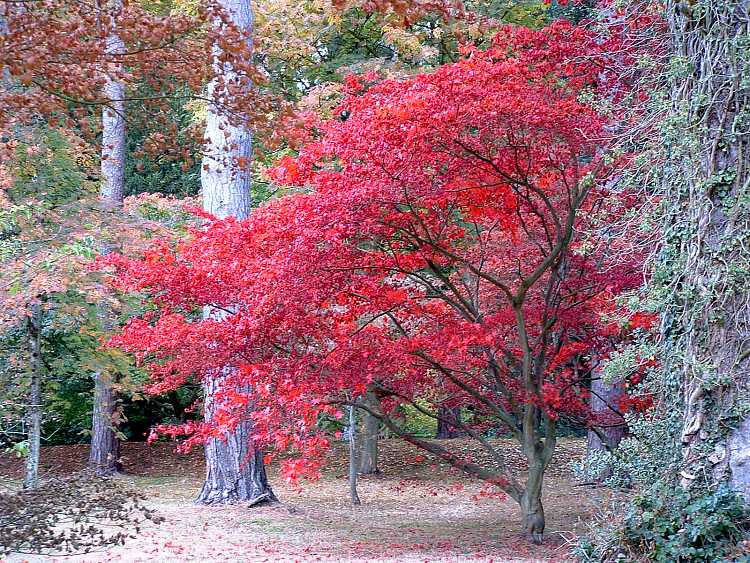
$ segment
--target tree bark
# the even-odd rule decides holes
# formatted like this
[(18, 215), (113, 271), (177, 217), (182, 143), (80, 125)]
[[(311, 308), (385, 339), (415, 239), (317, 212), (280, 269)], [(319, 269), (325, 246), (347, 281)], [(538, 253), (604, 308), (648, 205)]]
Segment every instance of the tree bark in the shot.
[(349, 448), (349, 480), (350, 498), (352, 505), (360, 505), (361, 503), (357, 489), (357, 448), (356, 444), (357, 426), (355, 407), (350, 405), (349, 410), (349, 429), (348, 427), (349, 438), (348, 442)]
[[(361, 438), (360, 456), (359, 465), (359, 472), (363, 474), (376, 474), (380, 473), (378, 465), (378, 437), (380, 425), (380, 420), (367, 411), (364, 411)], [(371, 410), (377, 410), (377, 396), (373, 393), (368, 391), (363, 397), (364, 403), (368, 405)]]
[(619, 409), (620, 400), (625, 393), (624, 383), (620, 381), (606, 382), (603, 378), (603, 366), (600, 361), (592, 371), (590, 408), (591, 418), (596, 430), (589, 430), (587, 438), (587, 448), (589, 452), (611, 450), (617, 447), (625, 435), (627, 427)]
[(27, 333), (29, 353), (29, 371), (30, 377), (29, 402), (27, 414), (28, 456), (26, 462), (26, 471), (23, 485), (25, 489), (35, 489), (38, 484), (38, 473), (40, 454), (41, 426), (42, 408), (41, 379), (42, 375), (41, 346), (42, 311), (41, 303), (35, 303), (30, 305), (29, 317), (27, 319)]
[[(125, 84), (117, 78), (122, 69), (118, 63), (112, 63), (112, 74), (108, 73), (104, 76), (104, 96), (107, 101), (102, 110), (101, 183), (99, 197), (106, 207), (117, 209), (122, 207), (124, 192), (124, 179), (126, 144), (125, 111)], [(115, 425), (118, 400), (117, 394), (113, 387), (114, 381), (111, 375), (98, 371), (93, 377), (95, 383), (89, 467), (98, 475), (102, 476), (114, 474), (121, 470), (120, 457), (120, 444)], [(106, 37), (106, 54), (115, 57), (125, 52), (124, 41), (113, 31)], [(113, 29), (116, 18), (123, 7), (122, 0), (110, 0), (107, 4), (107, 17)], [(110, 329), (109, 314), (105, 305), (99, 303), (97, 313), (104, 330)], [(102, 241), (102, 255), (107, 253), (112, 249)]]
[(110, 374), (100, 371), (95, 373), (94, 378), (95, 385), (94, 394), (92, 426), (92, 434), (89, 459), (89, 466), (98, 476), (108, 476), (120, 472), (122, 468), (120, 461), (120, 441), (117, 436), (116, 427), (117, 405), (118, 399)]
[[(209, 104), (204, 139), (205, 143), (201, 174), (201, 186), (204, 209), (219, 218), (232, 216), (242, 220), (249, 215), (251, 207), (251, 171), (249, 165), (252, 155), (252, 132), (236, 113), (228, 110), (231, 95), (227, 87), (232, 84), (235, 88), (231, 91), (236, 95), (239, 76), (229, 63), (220, 63), (221, 51), (219, 45), (213, 45), (213, 63), (214, 77), (208, 87)], [(249, 0), (220, 0), (220, 4), (240, 31), (247, 34), (248, 42), (252, 32), (253, 20), (252, 9)], [(250, 93), (246, 87), (243, 93)]]
[[(122, 206), (124, 191), (124, 179), (126, 144), (125, 103), (125, 84), (117, 78), (122, 69), (120, 64), (115, 62), (111, 64), (112, 74), (107, 73), (104, 77), (104, 96), (107, 103), (103, 106), (102, 113), (101, 182), (100, 197), (108, 206), (117, 208)], [(106, 53), (111, 57), (115, 58), (125, 52), (124, 41), (114, 32), (109, 34), (106, 40)], [(115, 19), (123, 7), (122, 0), (109, 0), (108, 7), (110, 25), (114, 26)]]
[(464, 435), (451, 421), (456, 421), (459, 425), (461, 422), (461, 407), (451, 407), (441, 406), (438, 410), (438, 414), (436, 436), (437, 439), (450, 439), (460, 437)]
[(672, 207), (666, 231), (666, 242), (678, 259), (671, 301), (663, 322), (665, 352), (679, 375), (683, 406), (681, 483), (688, 488), (707, 491), (726, 482), (743, 494), (750, 495), (750, 422), (746, 408), (750, 394), (750, 300), (746, 297), (750, 279), (750, 210), (747, 203), (750, 189), (749, 133), (746, 117), (750, 111), (750, 86), (747, 80), (750, 56), (745, 40), (750, 30), (750, 1), (719, 2), (704, 0), (689, 3), (669, 0), (668, 7), (675, 59), (682, 69), (674, 81), (672, 116), (676, 130), (669, 142), (669, 159), (666, 167), (665, 190)]
[[(241, 422), (234, 430), (225, 433), (224, 439), (210, 439), (205, 443), (206, 478), (196, 501), (203, 504), (222, 504), (245, 502), (252, 506), (264, 502), (277, 500), (268, 483), (261, 451), (254, 447), (251, 434), (252, 426), (249, 422)], [(207, 421), (212, 419), (217, 406), (214, 400), (223, 383), (221, 374), (207, 379), (204, 384), (205, 396), (204, 414)]]
[(542, 500), (542, 488), (544, 472), (544, 467), (537, 462), (529, 467), (529, 475), (520, 503), (522, 514), (522, 524), (525, 536), (535, 544), (541, 544), (543, 541), (543, 534), (545, 527), (545, 518)]
[(556, 426), (554, 420), (549, 417), (542, 415), (545, 432), (544, 441), (540, 440), (539, 432), (535, 429), (536, 424), (529, 424), (529, 420), (536, 420), (536, 416), (528, 416), (528, 412), (534, 413), (535, 406), (527, 405), (527, 416), (524, 422), (522, 441), (523, 450), (528, 463), (528, 475), (525, 485), (518, 501), (522, 512), (522, 525), (524, 533), (527, 539), (535, 544), (541, 544), (546, 523), (542, 500), (544, 474), (553, 454), (556, 442)]
[[(226, 108), (229, 96), (228, 85), (234, 85), (233, 93), (237, 95), (238, 74), (229, 63), (220, 63), (222, 52), (217, 44), (212, 51), (214, 76), (208, 87), (209, 104), (206, 125), (204, 155), (201, 174), (203, 209), (220, 219), (232, 216), (241, 219), (248, 217), (251, 209), (251, 176), (249, 164), (252, 153), (252, 132), (235, 114), (230, 116)], [(253, 504), (277, 500), (267, 480), (262, 452), (255, 448), (252, 438), (252, 422), (245, 418), (233, 431), (226, 434), (224, 439), (209, 439), (205, 446), (206, 480), (195, 502), (207, 504), (228, 503), (241, 501)], [(245, 33), (248, 42), (252, 32), (253, 16), (249, 0), (220, 0), (220, 4), (239, 31)], [(209, 422), (215, 410), (216, 393), (221, 388), (223, 377), (219, 374), (205, 378), (204, 385), (205, 401), (204, 416)], [(204, 315), (216, 315), (208, 307)]]

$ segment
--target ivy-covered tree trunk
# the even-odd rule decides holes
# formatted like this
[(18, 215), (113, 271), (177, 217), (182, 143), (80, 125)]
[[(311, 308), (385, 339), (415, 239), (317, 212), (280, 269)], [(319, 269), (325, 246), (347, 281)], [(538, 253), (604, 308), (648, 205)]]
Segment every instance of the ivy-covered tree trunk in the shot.
[(710, 490), (725, 482), (740, 492), (750, 494), (750, 292), (750, 104), (750, 1), (699, 0), (694, 2), (670, 1), (668, 5), (675, 57), (673, 99), (670, 125), (674, 128), (666, 170), (666, 191), (672, 206), (667, 233), (667, 250), (675, 258), (671, 305), (665, 317), (664, 328), (668, 357), (673, 357), (683, 395), (682, 462), (680, 477), (683, 486), (697, 490)]
[[(101, 182), (99, 195), (104, 205), (114, 210), (119, 209), (123, 204), (126, 143), (125, 110), (125, 84), (114, 76), (104, 75), (104, 96), (107, 102), (102, 111)], [(121, 469), (120, 461), (120, 442), (115, 425), (118, 402), (117, 393), (113, 386), (115, 382), (113, 375), (100, 370), (94, 374), (94, 395), (91, 442), (89, 465), (100, 476), (115, 474)], [(106, 53), (116, 56), (125, 52), (124, 41), (115, 33), (110, 33), (106, 40)], [(110, 0), (107, 5), (109, 19), (113, 23), (117, 15), (123, 8), (122, 0)], [(102, 321), (102, 328), (106, 330), (110, 324), (106, 305), (100, 303), (97, 307), (97, 314)], [(111, 251), (111, 246), (105, 241), (101, 241), (102, 254)]]
[(29, 315), (27, 319), (27, 334), (29, 353), (29, 390), (27, 416), (28, 456), (26, 462), (26, 471), (23, 485), (25, 489), (35, 489), (38, 484), (38, 473), (40, 454), (42, 407), (41, 406), (42, 397), (41, 388), (42, 369), (41, 346), (42, 308), (40, 303), (34, 303), (29, 306)]
[[(252, 133), (235, 112), (228, 112), (226, 106), (229, 95), (228, 86), (232, 85), (234, 94), (239, 81), (237, 73), (229, 63), (221, 62), (222, 54), (220, 47), (215, 45), (213, 51), (215, 75), (208, 88), (209, 103), (205, 136), (205, 154), (202, 164), (201, 181), (203, 209), (219, 218), (234, 216), (240, 219), (248, 217), (251, 207), (251, 177), (249, 165), (252, 154)], [(252, 421), (244, 420), (232, 431), (225, 434), (224, 439), (209, 439), (205, 446), (206, 480), (195, 502), (207, 504), (246, 502), (253, 504), (276, 499), (267, 479), (262, 454), (252, 443)], [(251, 36), (253, 17), (249, 0), (222, 0), (220, 4), (239, 31), (245, 34), (248, 42)], [(204, 414), (206, 420), (210, 420), (216, 408), (215, 397), (222, 384), (222, 373), (206, 379), (204, 386), (205, 399)], [(222, 314), (207, 308), (204, 314), (208, 316)]]

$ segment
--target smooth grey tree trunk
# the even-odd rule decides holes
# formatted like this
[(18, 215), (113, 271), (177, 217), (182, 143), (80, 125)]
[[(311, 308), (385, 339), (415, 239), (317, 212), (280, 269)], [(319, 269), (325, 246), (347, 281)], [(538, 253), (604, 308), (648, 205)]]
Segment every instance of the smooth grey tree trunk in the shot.
[(357, 423), (355, 410), (355, 406), (349, 406), (349, 426), (348, 430), (349, 438), (348, 442), (349, 450), (349, 480), (350, 498), (352, 505), (360, 505), (361, 503), (357, 489), (357, 476), (358, 472), (356, 439), (357, 431)]
[[(380, 423), (376, 417), (365, 411), (363, 412), (359, 466), (359, 472), (363, 474), (378, 474), (380, 471), (378, 465), (378, 438)], [(373, 410), (379, 409), (377, 396), (369, 390), (363, 398), (366, 405)]]
[(587, 438), (587, 446), (589, 451), (611, 450), (617, 447), (624, 436), (627, 428), (624, 419), (620, 414), (619, 407), (620, 400), (625, 392), (624, 384), (620, 382), (606, 382), (602, 376), (602, 364), (600, 363), (594, 369), (591, 384), (591, 390), (590, 409), (593, 420), (600, 423), (597, 427), (597, 431), (589, 430)]
[[(626, 434), (627, 426), (623, 418), (619, 413), (619, 402), (625, 391), (623, 382), (607, 382), (602, 379), (601, 365), (594, 369), (594, 377), (591, 383), (590, 413), (595, 425), (587, 432), (587, 451), (590, 456), (596, 452), (612, 451), (617, 448)], [(601, 483), (611, 476), (613, 470), (612, 465), (608, 464), (598, 469), (596, 474), (592, 471), (591, 478), (596, 482)]]
[[(249, 165), (252, 155), (252, 132), (237, 113), (228, 109), (227, 105), (232, 102), (227, 87), (233, 86), (232, 93), (237, 94), (238, 74), (228, 63), (220, 63), (221, 49), (216, 44), (213, 49), (213, 62), (214, 77), (208, 87), (209, 104), (206, 122), (204, 153), (201, 174), (201, 193), (203, 200), (203, 209), (220, 218), (232, 216), (241, 219), (248, 217), (251, 209), (251, 171)], [(238, 29), (246, 33), (249, 41), (252, 32), (253, 16), (250, 0), (220, 0), (219, 4), (224, 8)]]
[(750, 496), (750, 419), (746, 413), (750, 395), (750, 302), (748, 298), (750, 251), (750, 135), (747, 118), (750, 109), (750, 50), (746, 44), (750, 28), (750, 4), (749, 0), (681, 2), (670, 0), (667, 4), (675, 60), (681, 65), (673, 83), (671, 120), (676, 124), (666, 165), (665, 191), (672, 208), (665, 238), (677, 260), (671, 305), (663, 321), (665, 351), (680, 379), (684, 415), (681, 435), (682, 461), (680, 479), (684, 487), (699, 491), (710, 490), (724, 482)]
[(41, 342), (42, 317), (42, 308), (41, 303), (30, 304), (29, 316), (27, 320), (27, 333), (29, 353), (29, 375), (30, 375), (27, 417), (28, 455), (26, 462), (26, 471), (23, 485), (25, 489), (35, 489), (38, 484), (38, 473), (40, 453), (42, 406), (41, 381), (42, 377)]
[[(113, 63), (113, 73), (105, 75), (104, 96), (107, 103), (103, 106), (102, 113), (101, 182), (99, 197), (106, 207), (117, 210), (122, 207), (124, 192), (124, 179), (126, 143), (125, 108), (125, 86), (116, 74), (121, 70), (117, 64)], [(118, 404), (118, 399), (112, 375), (99, 371), (93, 375), (95, 383), (91, 443), (89, 458), (89, 467), (102, 476), (114, 474), (121, 470), (120, 460), (120, 442), (115, 424)], [(125, 52), (125, 47), (121, 38), (115, 33), (111, 33), (106, 40), (106, 51), (108, 55), (116, 56)], [(109, 22), (114, 22), (117, 14), (123, 9), (122, 0), (109, 0), (107, 6)], [(106, 330), (110, 327), (109, 314), (104, 305), (98, 305), (97, 315), (102, 321), (102, 327)], [(102, 254), (106, 254), (111, 248), (102, 242)]]
[[(251, 207), (251, 175), (249, 164), (252, 154), (252, 131), (234, 114), (230, 115), (226, 107), (228, 95), (227, 85), (237, 85), (238, 77), (234, 69), (226, 63), (220, 63), (221, 49), (215, 44), (213, 51), (215, 76), (208, 87), (209, 104), (206, 124), (204, 153), (201, 176), (203, 209), (219, 218), (234, 217), (241, 219), (248, 218)], [(209, 439), (205, 446), (206, 480), (195, 502), (207, 504), (246, 502), (253, 504), (277, 500), (267, 480), (262, 452), (255, 448), (252, 438), (252, 422), (246, 417), (233, 431), (227, 432), (224, 439)], [(249, 0), (220, 0), (220, 4), (240, 31), (246, 33), (248, 42), (252, 34), (253, 16)], [(216, 409), (216, 397), (224, 378), (221, 372), (204, 380), (204, 418), (209, 421)], [(203, 316), (221, 314), (207, 308)]]
[[(126, 146), (125, 100), (125, 84), (118, 78), (117, 74), (121, 69), (119, 64), (113, 63), (113, 74), (105, 74), (104, 95), (107, 104), (103, 106), (102, 115), (101, 180), (100, 197), (107, 205), (116, 208), (121, 207), (123, 202)], [(125, 46), (122, 40), (116, 33), (111, 33), (106, 40), (106, 51), (108, 55), (116, 57), (125, 52)], [(115, 17), (122, 9), (123, 5), (122, 0), (109, 0), (108, 7), (111, 22), (115, 22)]]

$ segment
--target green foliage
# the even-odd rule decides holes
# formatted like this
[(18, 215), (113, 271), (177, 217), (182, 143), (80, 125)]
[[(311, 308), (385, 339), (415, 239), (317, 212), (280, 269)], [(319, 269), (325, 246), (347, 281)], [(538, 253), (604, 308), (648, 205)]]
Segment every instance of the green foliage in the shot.
[(70, 143), (58, 130), (42, 127), (37, 130), (24, 141), (18, 144), (11, 171), (14, 181), (7, 193), (12, 201), (19, 202), (31, 198), (44, 201), (52, 205), (65, 203), (71, 201), (84, 193), (93, 191), (95, 187), (83, 171), (77, 160), (84, 157), (76, 155)]
[[(412, 405), (406, 404), (402, 406), (404, 419), (403, 426), (408, 432), (415, 436), (427, 438), (434, 438), (437, 430), (437, 423), (436, 419), (421, 412)], [(421, 407), (428, 409), (432, 403), (425, 402)]]
[[(181, 197), (197, 195), (200, 189), (200, 147), (194, 134), (194, 128), (199, 120), (199, 112), (194, 101), (188, 101), (187, 91), (183, 92), (185, 98), (179, 97), (179, 90), (176, 97), (161, 105), (165, 113), (157, 117), (169, 124), (171, 131), (160, 131), (148, 117), (145, 106), (128, 110), (141, 118), (131, 123), (127, 131), (125, 171), (125, 195), (129, 196), (144, 193), (158, 193)], [(156, 94), (144, 87), (141, 94), (145, 96)], [(176, 136), (166, 142), (165, 135)], [(164, 146), (175, 147), (167, 152)]]
[(696, 497), (679, 487), (670, 486), (657, 481), (653, 486), (635, 496), (631, 502), (620, 506), (625, 515), (613, 524), (607, 525), (599, 534), (599, 542), (585, 541), (576, 548), (576, 554), (582, 561), (652, 561), (656, 563), (691, 562), (714, 562), (734, 560), (738, 543), (742, 540), (750, 517), (743, 498), (726, 486), (722, 485), (713, 491)]

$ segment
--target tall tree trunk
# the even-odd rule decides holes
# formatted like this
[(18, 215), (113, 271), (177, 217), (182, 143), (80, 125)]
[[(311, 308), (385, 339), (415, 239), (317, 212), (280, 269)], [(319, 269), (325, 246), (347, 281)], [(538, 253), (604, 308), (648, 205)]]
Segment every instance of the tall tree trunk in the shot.
[[(113, 64), (114, 72), (105, 76), (104, 95), (107, 102), (102, 111), (101, 185), (100, 190), (100, 197), (109, 207), (118, 208), (122, 206), (124, 191), (124, 180), (126, 145), (125, 103), (125, 84), (117, 78), (117, 73), (121, 70), (118, 64)], [(106, 52), (110, 55), (117, 56), (125, 51), (124, 43), (116, 33), (111, 33), (106, 39)], [(108, 8), (111, 12), (110, 21), (114, 23), (116, 14), (122, 10), (122, 0), (110, 0)]]
[[(219, 45), (214, 45), (213, 50), (215, 76), (208, 88), (209, 103), (205, 135), (205, 154), (202, 164), (201, 180), (203, 209), (221, 219), (231, 216), (241, 219), (248, 217), (251, 206), (251, 175), (249, 164), (252, 154), (252, 133), (245, 123), (238, 122), (238, 115), (230, 116), (225, 106), (229, 101), (228, 85), (234, 85), (234, 94), (240, 79), (230, 64), (220, 62), (222, 54)], [(206, 480), (195, 502), (210, 504), (244, 501), (254, 504), (276, 499), (267, 479), (262, 454), (254, 445), (252, 438), (252, 422), (247, 418), (223, 439), (209, 439), (205, 446)], [(248, 41), (252, 34), (253, 17), (249, 0), (220, 0), (220, 4), (239, 31), (245, 33)], [(211, 419), (216, 408), (215, 399), (223, 380), (222, 373), (206, 378), (204, 385), (205, 399), (204, 415), (207, 421)], [(203, 315), (211, 316), (218, 313), (207, 308)]]
[[(112, 64), (113, 74), (105, 74), (104, 95), (107, 102), (102, 111), (101, 183), (99, 196), (106, 207), (119, 210), (123, 203), (126, 142), (125, 113), (125, 85), (117, 76), (121, 69), (117, 64)], [(112, 375), (99, 371), (94, 374), (95, 385), (89, 465), (98, 475), (111, 475), (121, 470), (120, 459), (120, 444), (115, 425), (118, 402)], [(121, 38), (114, 32), (109, 34), (106, 40), (106, 54), (117, 56), (126, 50)], [(109, 0), (107, 7), (107, 18), (113, 28), (116, 17), (123, 8), (122, 0)], [(105, 331), (110, 327), (109, 314), (105, 305), (99, 304), (97, 314)], [(102, 254), (106, 254), (112, 249), (102, 240)]]
[[(249, 422), (242, 422), (233, 431), (225, 433), (224, 439), (210, 439), (205, 443), (206, 478), (196, 501), (205, 504), (222, 504), (238, 502), (246, 502), (252, 505), (276, 499), (268, 483), (261, 451), (254, 447), (251, 434), (252, 426)], [(221, 374), (207, 379), (204, 385), (205, 397), (204, 411), (207, 421), (212, 418), (216, 410), (215, 398), (223, 383)]]
[(728, 483), (739, 491), (750, 495), (750, 421), (746, 409), (750, 395), (750, 302), (747, 291), (750, 284), (750, 173), (748, 116), (750, 95), (750, 49), (746, 46), (750, 27), (749, 0), (716, 2), (709, 0), (690, 2), (670, 0), (668, 6), (675, 58), (680, 66), (674, 82), (672, 115), (675, 131), (670, 141), (665, 186), (672, 208), (665, 240), (678, 258), (671, 306), (664, 318), (665, 350), (680, 375), (683, 395), (682, 460), (681, 480), (684, 487), (708, 491), (721, 483)]
[(29, 353), (29, 365), (30, 385), (28, 401), (27, 419), (28, 453), (23, 489), (33, 489), (37, 487), (40, 450), (42, 406), (41, 381), (42, 376), (41, 345), (42, 313), (42, 303), (32, 303), (30, 307), (29, 316), (27, 320), (27, 333)]
[[(380, 425), (379, 419), (365, 411), (363, 417), (359, 465), (359, 472), (363, 474), (376, 474), (380, 472), (378, 465), (378, 437)], [(363, 397), (364, 404), (373, 410), (378, 410), (378, 398), (373, 392), (369, 391)]]
[[(461, 423), (461, 407), (451, 407), (441, 406), (438, 410), (438, 414), (436, 436), (437, 439), (450, 439), (460, 437), (464, 435), (455, 425)], [(451, 423), (451, 421), (455, 421), (455, 423)]]

